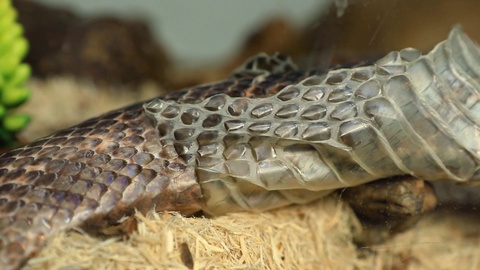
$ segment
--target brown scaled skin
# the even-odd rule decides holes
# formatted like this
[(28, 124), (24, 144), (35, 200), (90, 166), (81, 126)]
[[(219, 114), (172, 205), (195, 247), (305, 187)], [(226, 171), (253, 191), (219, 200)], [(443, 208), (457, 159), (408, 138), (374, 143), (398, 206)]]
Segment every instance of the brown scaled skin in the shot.
[(194, 169), (185, 165), (182, 159), (178, 157), (172, 145), (162, 145), (159, 140), (158, 130), (154, 129), (150, 119), (145, 116), (141, 104), (118, 110), (57, 133), (21, 148), (5, 154), (0, 159), (0, 258), (1, 269), (14, 269), (24, 264), (28, 258), (36, 253), (46, 237), (60, 230), (86, 224), (102, 227), (132, 213), (135, 208), (144, 212), (155, 206), (157, 211), (172, 210), (190, 214), (201, 209), (202, 197), (200, 188), (196, 180)]
[[(136, 104), (131, 106), (110, 112), (44, 138), (0, 156), (0, 269), (17, 269), (26, 263), (29, 258), (37, 253), (43, 244), (45, 238), (59, 231), (78, 226), (88, 226), (92, 229), (98, 229), (116, 222), (121, 218), (132, 213), (136, 209), (144, 213), (155, 206), (156, 211), (170, 210), (190, 214), (202, 209), (202, 193), (195, 174), (195, 168), (187, 166), (172, 144), (162, 142), (152, 120), (145, 115), (142, 104)], [(260, 83), (253, 83), (253, 77), (248, 77), (223, 81), (207, 86), (201, 86), (172, 93), (162, 98), (182, 103), (197, 102), (215, 94), (222, 93), (232, 96), (262, 97), (274, 94), (288, 85), (296, 83), (316, 72), (309, 72), (292, 72), (270, 77)]]

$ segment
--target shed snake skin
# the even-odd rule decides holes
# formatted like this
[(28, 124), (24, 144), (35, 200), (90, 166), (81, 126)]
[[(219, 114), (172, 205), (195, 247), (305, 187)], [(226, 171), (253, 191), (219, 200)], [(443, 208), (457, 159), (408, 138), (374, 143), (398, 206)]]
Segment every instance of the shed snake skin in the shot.
[(471, 182), (480, 180), (480, 48), (456, 27), (447, 40), (440, 43), (426, 55), (412, 48), (390, 53), (370, 66), (336, 69), (322, 75), (315, 71), (297, 71), (293, 65), (280, 55), (272, 57), (261, 56), (249, 62), (230, 79), (172, 93), (161, 98), (113, 111), (36, 141), (0, 156), (0, 269), (18, 269), (39, 250), (47, 237), (59, 231), (86, 224), (101, 228), (136, 210), (146, 211), (154, 207), (157, 211), (172, 210), (188, 214), (201, 210), (213, 216), (235, 211), (262, 211), (295, 203), (311, 202), (337, 189), (357, 185), (392, 176), (407, 174), (426, 179)]

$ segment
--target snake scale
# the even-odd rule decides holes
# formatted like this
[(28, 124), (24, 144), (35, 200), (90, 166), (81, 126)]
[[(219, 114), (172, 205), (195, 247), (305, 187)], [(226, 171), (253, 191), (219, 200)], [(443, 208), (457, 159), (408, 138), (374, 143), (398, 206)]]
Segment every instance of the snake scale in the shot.
[(454, 28), (447, 39), (425, 55), (413, 49), (392, 52), (371, 65), (332, 70), (324, 74), (314, 71), (297, 71), (283, 56), (261, 57), (249, 62), (231, 78), (224, 81), (174, 92), (161, 98), (113, 111), (36, 141), (0, 156), (0, 269), (18, 269), (41, 248), (45, 238), (59, 231), (86, 224), (101, 227), (132, 213), (134, 208), (144, 212), (154, 207), (157, 211), (173, 210), (188, 214), (201, 210), (212, 215), (244, 210), (260, 211), (295, 203), (307, 203), (338, 189), (393, 176), (407, 174), (430, 180), (449, 180), (467, 182), (480, 180), (480, 48), (458, 28)]

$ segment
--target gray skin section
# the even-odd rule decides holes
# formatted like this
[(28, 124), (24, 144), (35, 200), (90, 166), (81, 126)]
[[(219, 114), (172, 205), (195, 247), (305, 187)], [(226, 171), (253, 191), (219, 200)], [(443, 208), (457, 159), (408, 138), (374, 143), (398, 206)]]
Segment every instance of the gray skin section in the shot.
[(478, 79), (480, 74), (480, 49), (456, 27), (447, 40), (437, 45), (430, 53), (423, 55), (418, 50), (410, 49), (390, 53), (371, 66), (334, 70), (320, 76), (312, 76), (287, 87), (273, 96), (255, 99), (217, 95), (195, 104), (183, 104), (157, 99), (145, 105), (146, 114), (154, 120), (163, 140), (173, 145), (185, 159), (188, 166), (194, 167), (204, 196), (204, 211), (214, 215), (235, 211), (262, 211), (294, 203), (307, 203), (337, 189), (361, 184), (388, 177), (405, 174), (429, 180), (449, 180), (464, 182), (480, 180), (480, 87)]

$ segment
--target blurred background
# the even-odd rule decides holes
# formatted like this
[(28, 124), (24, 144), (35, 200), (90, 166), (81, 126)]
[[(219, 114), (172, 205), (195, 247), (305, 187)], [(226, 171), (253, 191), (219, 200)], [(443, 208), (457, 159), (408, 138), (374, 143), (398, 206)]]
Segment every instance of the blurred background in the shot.
[[(162, 73), (173, 65), (207, 68), (216, 67), (225, 71), (205, 80), (219, 79), (248, 57), (262, 51), (271, 53), (277, 51), (289, 54), (307, 68), (320, 65), (330, 66), (332, 62), (354, 61), (377, 57), (389, 51), (412, 46), (426, 51), (445, 38), (454, 25), (461, 24), (467, 33), (475, 39), (479, 37), (479, 23), (476, 17), (480, 2), (475, 0), (425, 0), (421, 1), (407, 0), (323, 0), (230, 1), (215, 0), (199, 1), (184, 1), (146, 0), (140, 1), (116, 0), (40, 0), (34, 1), (14, 0), (14, 4), (20, 12), (20, 22), (26, 27), (26, 34), (31, 43), (31, 50), (28, 59), (32, 64), (36, 75), (71, 74), (98, 82), (117, 83), (137, 83), (147, 80), (153, 80), (163, 85), (169, 85), (168, 78), (162, 77)], [(114, 73), (113, 66), (134, 68), (139, 77), (135, 79), (133, 74)], [(91, 72), (73, 68), (72, 64), (89, 66)], [(93, 74), (96, 68), (103, 69), (103, 74)], [(173, 84), (174, 88), (185, 86)]]
[(68, 8), (83, 16), (102, 16), (107, 14), (124, 18), (143, 20), (148, 24), (155, 38), (164, 43), (165, 47), (175, 59), (185, 63), (200, 63), (213, 60), (217, 61), (234, 53), (242, 42), (244, 37), (257, 27), (273, 16), (281, 16), (288, 20), (296, 27), (303, 28), (318, 11), (324, 9), (330, 4), (331, 0), (320, 1), (316, 0), (292, 1), (287, 0), (261, 1), (250, 0), (244, 1), (224, 1), (220, 0), (192, 1), (144, 0), (140, 1), (122, 0), (106, 0), (102, 1), (88, 0), (79, 1), (71, 0), (40, 0), (36, 2), (47, 5)]

